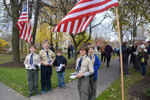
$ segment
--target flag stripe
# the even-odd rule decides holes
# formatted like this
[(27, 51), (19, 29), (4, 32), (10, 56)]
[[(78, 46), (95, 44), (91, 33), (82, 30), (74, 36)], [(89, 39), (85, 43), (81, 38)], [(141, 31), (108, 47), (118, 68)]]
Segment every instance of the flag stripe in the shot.
[[(19, 18), (18, 22), (17, 23), (17, 27), (18, 27), (20, 32), (20, 36), (18, 36), (22, 39), (26, 40), (26, 42), (31, 43), (33, 42), (32, 34), (31, 29), (32, 29), (31, 26), (30, 13), (28, 18), (27, 13), (27, 5), (24, 5), (23, 9)], [(28, 22), (28, 33), (27, 30), (27, 20)]]
[[(102, 12), (112, 7), (117, 6), (118, 6), (118, 0), (82, 0), (76, 5), (75, 6), (62, 20), (53, 30), (53, 32), (56, 31), (66, 32), (69, 33), (79, 33), (87, 28), (88, 24), (92, 21), (93, 17), (98, 13)], [(60, 28), (61, 26), (61, 30)]]

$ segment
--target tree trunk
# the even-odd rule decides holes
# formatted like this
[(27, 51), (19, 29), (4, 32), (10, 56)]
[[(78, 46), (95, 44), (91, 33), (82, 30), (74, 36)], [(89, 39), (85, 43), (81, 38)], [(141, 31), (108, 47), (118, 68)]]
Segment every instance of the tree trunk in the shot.
[(137, 35), (137, 29), (136, 22), (134, 22), (133, 25), (133, 37), (136, 37)]
[(39, 13), (40, 7), (40, 1), (42, 0), (37, 0), (37, 2), (35, 14), (34, 24), (33, 31), (33, 35), (32, 33), (33, 39), (33, 43), (31, 44), (35, 44), (36, 34), (37, 26)]
[(56, 32), (56, 54), (58, 49), (58, 44), (59, 34), (60, 33)]
[(77, 55), (78, 55), (77, 50), (77, 44), (76, 46), (74, 42), (74, 63), (76, 63)]
[(18, 4), (17, 0), (16, 2), (12, 2), (12, 0), (10, 1), (11, 5), (12, 17), (13, 22), (12, 33), (12, 61), (15, 62), (20, 62), (20, 58), (19, 47), (19, 31), (17, 27), (17, 23), (19, 16), (19, 12), (17, 6), (18, 8), (17, 4), (18, 6), (17, 2)]

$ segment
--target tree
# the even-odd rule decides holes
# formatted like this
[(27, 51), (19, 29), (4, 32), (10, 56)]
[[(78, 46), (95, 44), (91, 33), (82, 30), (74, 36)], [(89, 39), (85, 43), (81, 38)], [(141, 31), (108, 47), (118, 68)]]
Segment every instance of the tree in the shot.
[[(19, 31), (16, 25), (19, 17), (19, 12), (22, 6), (22, 2), (26, 0), (20, 0), (22, 1), (18, 0), (15, 1), (11, 0), (9, 3), (8, 5), (7, 3), (6, 4), (7, 0), (3, 0), (3, 2), (5, 9), (10, 17), (12, 18), (12, 24), (13, 22), (12, 29), (12, 61), (15, 62), (20, 62), (20, 58), (19, 47)], [(10, 6), (8, 6), (9, 4), (10, 4)]]
[[(149, 7), (150, 3), (149, 0), (119, 0), (119, 5), (118, 9), (119, 15), (120, 31), (121, 35), (121, 39), (123, 42), (123, 38), (125, 35), (127, 39), (130, 32), (131, 36), (131, 42), (133, 39), (133, 37), (137, 36), (137, 29), (138, 27), (143, 25), (144, 24), (148, 24), (148, 23), (150, 20), (147, 18), (150, 17), (150, 11)], [(113, 27), (116, 31), (117, 29), (117, 24), (114, 18)], [(123, 30), (123, 26), (125, 26), (125, 30)]]
[[(17, 22), (20, 14), (22, 10), (22, 7), (23, 3), (27, 0), (10, 0), (10, 2), (7, 0), (3, 0), (3, 6), (5, 11), (7, 11), (7, 15), (11, 18), (12, 24), (12, 61), (15, 62), (20, 62), (20, 58), (19, 45), (19, 31), (16, 25), (17, 25)], [(35, 11), (34, 18), (33, 34), (33, 45), (35, 42), (36, 32), (38, 20), (39, 12), (41, 1), (42, 0), (31, 0), (29, 3), (30, 6), (29, 6), (31, 10), (31, 13), (30, 13), (32, 17), (32, 11)], [(34, 4), (36, 5), (33, 5)], [(35, 9), (32, 9), (33, 8)]]
[(39, 14), (40, 12), (41, 4), (41, 0), (36, 0), (35, 12), (34, 17), (35, 15), (34, 20), (33, 32), (32, 37), (33, 35), (33, 43), (31, 44), (35, 44), (36, 34), (37, 27)]

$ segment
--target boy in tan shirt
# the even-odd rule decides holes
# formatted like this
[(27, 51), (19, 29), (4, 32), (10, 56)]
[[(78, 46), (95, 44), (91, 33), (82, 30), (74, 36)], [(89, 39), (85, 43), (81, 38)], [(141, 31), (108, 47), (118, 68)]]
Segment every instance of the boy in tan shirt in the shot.
[(80, 50), (80, 56), (76, 61), (76, 69), (78, 80), (78, 89), (80, 100), (89, 100), (89, 92), (90, 82), (90, 78), (89, 76), (94, 73), (93, 65), (91, 60), (90, 59), (87, 55), (88, 51), (88, 47), (86, 45), (82, 45), (79, 50)]
[(44, 40), (43, 44), (44, 48), (39, 52), (39, 54), (41, 61), (41, 83), (42, 93), (45, 94), (47, 89), (47, 91), (51, 91), (52, 93), (51, 82), (52, 70), (52, 66), (55, 59), (55, 56), (53, 51), (49, 49), (49, 41), (48, 40)]
[(26, 58), (24, 62), (24, 64), (27, 70), (27, 76), (29, 88), (29, 93), (28, 97), (31, 97), (33, 95), (33, 91), (35, 91), (35, 94), (40, 95), (39, 91), (38, 90), (38, 85), (39, 73), (38, 66), (39, 68), (41, 64), (40, 59), (40, 58), (35, 52), (36, 47), (33, 45), (31, 45), (30, 48), (30, 54), (26, 56)]

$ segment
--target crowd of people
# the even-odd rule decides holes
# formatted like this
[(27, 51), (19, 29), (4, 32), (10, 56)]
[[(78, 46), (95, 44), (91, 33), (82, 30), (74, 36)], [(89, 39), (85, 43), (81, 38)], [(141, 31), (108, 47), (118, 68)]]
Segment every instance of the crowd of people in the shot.
[[(58, 81), (58, 86), (59, 90), (61, 88), (65, 89), (65, 68), (67, 64), (67, 61), (65, 57), (63, 56), (62, 55), (62, 50), (60, 49), (57, 50), (57, 54), (56, 57), (53, 51), (49, 49), (49, 42), (50, 41), (46, 40), (43, 42), (43, 46), (42, 50), (39, 51), (39, 55), (35, 53), (36, 47), (33, 45), (30, 46), (30, 54), (27, 55), (25, 59), (24, 64), (27, 70), (27, 79), (28, 83), (29, 93), (28, 97), (30, 97), (34, 95), (35, 94), (40, 96), (42, 91), (43, 95), (44, 94), (48, 91), (52, 92), (53, 91), (51, 86), (52, 66), (56, 69)], [(82, 45), (79, 50), (80, 54), (80, 56), (76, 61), (76, 72), (78, 80), (78, 88), (79, 96), (80, 100), (95, 100), (96, 98), (97, 78), (98, 74), (97, 72), (101, 64), (101, 63), (97, 55), (95, 54), (94, 53), (94, 46), (92, 46)], [(40, 91), (39, 93), (38, 86), (39, 74), (39, 70), (40, 68), (41, 75), (41, 92)], [(67, 56), (70, 57), (70, 56), (71, 55)]]
[[(150, 65), (150, 41), (146, 43), (147, 42), (141, 42), (137, 41), (132, 45), (134, 46), (127, 46), (129, 45), (125, 42), (123, 42), (122, 47), (122, 58), (123, 62), (124, 74), (125, 72), (126, 76), (130, 76), (128, 69), (128, 62), (130, 57), (130, 63), (133, 63), (133, 65), (136, 70), (134, 71), (139, 72), (140, 72), (142, 68), (142, 76), (145, 76), (146, 74), (146, 67), (144, 66), (149, 65)], [(109, 65), (111, 58), (111, 53), (117, 53), (119, 56), (119, 63), (120, 61), (120, 50), (116, 48), (114, 48), (114, 51), (111, 46), (105, 43), (103, 43), (102, 47), (101, 45), (99, 52), (100, 50), (101, 58), (101, 62), (105, 62), (106, 58), (107, 60), (106, 66), (109, 67)], [(119, 73), (121, 73), (121, 69), (119, 64)]]
[(149, 58), (150, 54), (150, 41), (146, 42), (148, 43), (144, 42), (135, 42), (133, 46), (132, 47), (128, 47), (128, 55), (131, 55), (130, 63), (133, 63), (133, 65), (136, 70), (136, 72), (140, 72), (141, 68), (142, 70), (142, 76), (145, 76), (146, 74), (146, 67), (144, 66), (149, 65), (150, 65), (150, 56)]

